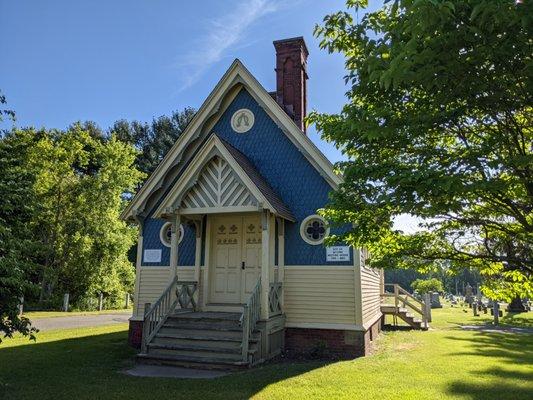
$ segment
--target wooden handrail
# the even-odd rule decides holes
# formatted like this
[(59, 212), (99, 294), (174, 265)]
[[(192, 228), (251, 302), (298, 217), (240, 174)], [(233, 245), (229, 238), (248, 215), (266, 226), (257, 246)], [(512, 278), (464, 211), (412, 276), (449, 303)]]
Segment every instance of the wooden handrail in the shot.
[[(397, 284), (384, 284), (384, 288), (385, 292), (381, 294), (381, 299), (388, 298), (394, 298), (394, 305), (398, 310), (401, 302), (404, 308), (408, 307), (412, 310), (421, 315), (425, 328), (429, 327), (428, 326), (428, 308), (430, 305), (425, 302), (419, 300)], [(386, 291), (392, 289), (392, 293)]]
[(261, 279), (259, 279), (250, 296), (247, 302), (244, 306), (240, 321), (243, 331), (242, 341), (241, 344), (242, 358), (244, 362), (248, 361), (249, 340), (251, 335), (255, 329), (257, 322), (260, 317), (260, 305)]
[(194, 281), (179, 281), (177, 276), (176, 276), (153, 305), (146, 303), (144, 313), (142, 338), (141, 343), (141, 352), (146, 353), (147, 347), (150, 342), (164, 323), (169, 315), (174, 311), (179, 303), (181, 309), (190, 309), (196, 312), (196, 304), (194, 298), (194, 294), (198, 288), (198, 283)]

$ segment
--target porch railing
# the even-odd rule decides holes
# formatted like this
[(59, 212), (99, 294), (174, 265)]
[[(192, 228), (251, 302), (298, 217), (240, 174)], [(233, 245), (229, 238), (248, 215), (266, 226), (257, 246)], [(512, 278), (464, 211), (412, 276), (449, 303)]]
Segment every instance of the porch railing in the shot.
[(410, 309), (421, 316), (424, 327), (428, 328), (428, 308), (430, 305), (417, 299), (398, 284), (384, 284), (384, 293), (381, 294), (382, 304), (390, 305), (394, 305), (394, 306), (398, 312), (400, 308)]
[(146, 353), (148, 344), (156, 334), (167, 318), (176, 308), (179, 304), (181, 309), (189, 309), (196, 312), (196, 303), (194, 299), (194, 293), (196, 292), (198, 285), (196, 281), (179, 281), (176, 276), (153, 305), (146, 303), (144, 312), (143, 327), (141, 346), (141, 352)]
[(259, 279), (243, 309), (243, 313), (240, 319), (240, 323), (243, 329), (242, 344), (241, 342), (242, 358), (244, 362), (248, 361), (249, 340), (252, 333), (255, 329), (257, 322), (260, 318), (261, 306), (260, 298), (261, 288), (261, 280)]
[(269, 316), (274, 316), (282, 314), (281, 300), (282, 292), (282, 282), (276, 282), (274, 283), (270, 283), (269, 296)]

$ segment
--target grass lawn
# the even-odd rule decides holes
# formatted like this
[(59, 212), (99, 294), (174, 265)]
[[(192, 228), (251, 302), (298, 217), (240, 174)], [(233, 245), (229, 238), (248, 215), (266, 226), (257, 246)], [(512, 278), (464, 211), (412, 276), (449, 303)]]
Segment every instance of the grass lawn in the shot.
[(70, 311), (66, 312), (58, 311), (35, 311), (25, 312), (23, 315), (31, 320), (45, 318), (63, 317), (72, 316), (98, 315), (109, 314), (113, 314), (119, 312), (132, 312), (132, 307), (127, 309), (110, 310), (96, 311)]
[[(516, 400), (533, 398), (533, 334), (488, 333), (461, 330), (459, 324), (478, 324), (491, 316), (474, 317), (458, 308), (445, 308), (433, 311), (432, 330), (427, 332), (407, 331), (386, 332), (380, 337), (376, 354), (351, 361), (335, 362), (280, 363), (212, 380), (188, 380), (139, 378), (123, 375), (118, 371), (132, 364), (133, 351), (126, 346), (127, 329), (126, 325), (74, 330), (51, 331), (40, 333), (36, 344), (20, 338), (4, 341), (0, 346), (0, 399), (76, 399), (268, 399), (400, 399), (431, 399)], [(533, 324), (533, 313), (508, 317), (505, 322), (512, 325), (515, 318), (522, 327)]]

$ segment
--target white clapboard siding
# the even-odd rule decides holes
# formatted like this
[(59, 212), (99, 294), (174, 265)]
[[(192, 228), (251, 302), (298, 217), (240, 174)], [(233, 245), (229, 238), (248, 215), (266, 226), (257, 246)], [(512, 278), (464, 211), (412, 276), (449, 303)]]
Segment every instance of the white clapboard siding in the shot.
[(355, 305), (354, 270), (348, 268), (344, 269), (316, 266), (285, 268), (284, 289), (285, 304), (284, 309), (288, 324), (355, 324)]
[(362, 308), (363, 324), (372, 320), (380, 313), (380, 304), (381, 278), (380, 271), (362, 266), (361, 269), (361, 284)]
[[(134, 305), (134, 315), (138, 318), (142, 318), (144, 311), (144, 304), (148, 302), (152, 304), (158, 299), (169, 284), (171, 278), (170, 269), (167, 267), (141, 267), (140, 271), (139, 288), (139, 298), (138, 303)], [(194, 269), (191, 267), (180, 267), (178, 271), (178, 280), (194, 280)], [(200, 301), (202, 296), (202, 286), (200, 282)], [(201, 271), (200, 277), (200, 281), (202, 281), (203, 271)]]
[(241, 181), (235, 172), (225, 160), (216, 155), (205, 167), (197, 180), (197, 182), (187, 193), (184, 197), (180, 206), (182, 210), (201, 208), (226, 207), (251, 206), (257, 205), (257, 201), (255, 198)]

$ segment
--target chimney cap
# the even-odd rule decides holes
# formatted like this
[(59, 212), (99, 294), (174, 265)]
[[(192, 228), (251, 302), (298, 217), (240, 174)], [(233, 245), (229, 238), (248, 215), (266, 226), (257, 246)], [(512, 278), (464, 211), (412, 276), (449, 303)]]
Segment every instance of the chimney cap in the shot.
[(295, 37), (277, 40), (273, 41), (273, 43), (277, 51), (279, 45), (287, 44), (292, 43), (297, 43), (301, 45), (304, 51), (306, 56), (310, 55), (304, 39), (303, 36), (297, 36), (299, 37)]

